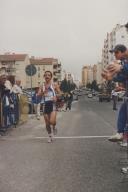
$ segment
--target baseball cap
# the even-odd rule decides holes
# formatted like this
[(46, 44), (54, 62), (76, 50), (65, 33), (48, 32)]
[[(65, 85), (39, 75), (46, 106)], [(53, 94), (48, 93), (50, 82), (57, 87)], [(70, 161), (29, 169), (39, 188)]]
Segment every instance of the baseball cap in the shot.
[(122, 44), (117, 44), (119, 45), (116, 45), (114, 49), (109, 50), (110, 53), (118, 52), (119, 51), (124, 52), (128, 49), (127, 48), (126, 46)]

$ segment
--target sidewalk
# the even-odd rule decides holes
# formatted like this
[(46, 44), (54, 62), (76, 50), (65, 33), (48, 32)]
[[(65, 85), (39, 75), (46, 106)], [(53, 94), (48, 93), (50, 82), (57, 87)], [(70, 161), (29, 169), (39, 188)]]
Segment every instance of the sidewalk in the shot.
[(45, 126), (43, 116), (40, 117), (40, 120), (37, 120), (35, 116), (36, 115), (29, 115), (28, 121), (27, 122), (20, 125), (19, 125), (15, 128), (10, 129), (6, 135), (2, 137), (25, 137), (40, 136), (45, 136), (46, 134)]
[[(27, 122), (22, 124), (23, 125), (19, 125), (15, 128), (10, 129), (5, 136), (1, 136), (4, 138), (5, 137), (7, 137), (12, 138), (10, 137), (16, 138), (14, 137), (24, 138), (41, 137), (46, 137), (48, 136), (47, 133), (45, 126), (45, 124), (44, 120), (43, 115), (41, 115), (40, 120), (37, 120), (36, 116), (34, 115), (29, 115), (28, 121)], [(62, 115), (62, 114), (60, 111), (57, 115), (57, 119), (61, 117)]]

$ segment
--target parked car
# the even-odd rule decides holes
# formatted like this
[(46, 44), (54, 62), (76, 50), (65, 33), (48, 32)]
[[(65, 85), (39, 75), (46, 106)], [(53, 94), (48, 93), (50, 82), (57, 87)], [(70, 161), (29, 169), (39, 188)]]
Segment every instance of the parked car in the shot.
[(91, 94), (90, 92), (88, 95), (88, 98), (92, 98), (93, 96), (92, 92)]

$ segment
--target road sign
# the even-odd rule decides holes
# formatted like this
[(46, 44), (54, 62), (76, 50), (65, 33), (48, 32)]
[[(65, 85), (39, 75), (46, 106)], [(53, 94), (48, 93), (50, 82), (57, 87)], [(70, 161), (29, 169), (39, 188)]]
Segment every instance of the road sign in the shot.
[(29, 65), (27, 65), (25, 69), (25, 71), (28, 76), (32, 76), (36, 74), (37, 70), (35, 66), (36, 65), (31, 64)]

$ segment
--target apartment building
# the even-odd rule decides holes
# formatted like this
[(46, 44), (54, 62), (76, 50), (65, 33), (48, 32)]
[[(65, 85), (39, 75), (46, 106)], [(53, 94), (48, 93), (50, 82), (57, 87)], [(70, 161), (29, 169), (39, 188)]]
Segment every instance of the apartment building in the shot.
[[(61, 63), (58, 62), (58, 59), (50, 58), (39, 58), (31, 57), (30, 60), (30, 64), (34, 65), (36, 67), (36, 71), (37, 71), (35, 75), (32, 77), (33, 87), (39, 87), (44, 81), (44, 75), (45, 71), (51, 71), (53, 75), (53, 81), (61, 81)], [(31, 80), (29, 76), (27, 78), (27, 85), (29, 88), (31, 81)]]
[(86, 86), (88, 82), (88, 67), (87, 66), (83, 66), (82, 71), (82, 85)]
[(3, 55), (0, 55), (0, 72), (1, 74), (4, 70), (8, 76), (12, 76), (16, 79), (22, 80), (21, 81), (21, 86), (26, 89), (27, 77), (25, 70), (26, 66), (30, 64), (29, 57), (27, 54), (14, 54), (16, 53), (11, 54), (7, 53)]
[(102, 62), (104, 67), (109, 64), (114, 60), (115, 60), (114, 55), (109, 52), (109, 50), (113, 49), (117, 44), (124, 44), (127, 48), (128, 46), (128, 31), (125, 25), (123, 25), (117, 24), (115, 28), (113, 28), (113, 30), (109, 33), (107, 33), (107, 36), (105, 40), (104, 41), (104, 45), (102, 51)]
[(89, 65), (83, 66), (82, 71), (82, 83), (85, 87), (88, 83), (93, 83), (91, 82), (95, 80), (96, 82), (97, 80), (97, 84), (102, 84), (103, 79), (102, 79), (101, 75), (103, 67), (102, 63), (100, 62), (98, 63), (93, 65)]
[(98, 85), (102, 84), (103, 83), (103, 79), (101, 75), (103, 68), (103, 66), (101, 62), (98, 62), (97, 65), (96, 80)]
[[(31, 85), (32, 83), (32, 87), (36, 87), (40, 86), (43, 82), (44, 80), (43, 75), (44, 77), (44, 72), (47, 71), (47, 70), (52, 72), (53, 74), (53, 81), (61, 81), (61, 63), (58, 62), (58, 59), (50, 58), (37, 58), (33, 57), (29, 58), (30, 57), (26, 54), (18, 54), (12, 53), (14, 54), (7, 53), (3, 55), (0, 55), (0, 74), (4, 72), (5, 71), (8, 76), (12, 76), (16, 79), (22, 80), (21, 81), (21, 85), (23, 89), (26, 89), (31, 88)], [(31, 64), (34, 65), (36, 68), (36, 74), (32, 76), (28, 76), (26, 73), (26, 67)]]

